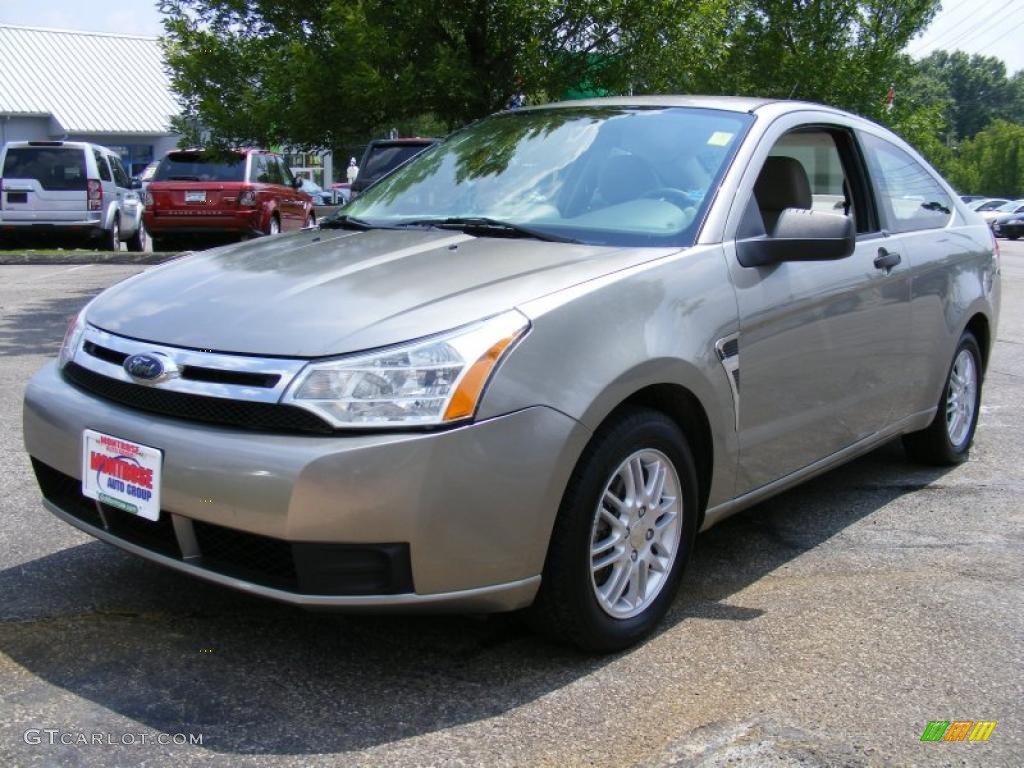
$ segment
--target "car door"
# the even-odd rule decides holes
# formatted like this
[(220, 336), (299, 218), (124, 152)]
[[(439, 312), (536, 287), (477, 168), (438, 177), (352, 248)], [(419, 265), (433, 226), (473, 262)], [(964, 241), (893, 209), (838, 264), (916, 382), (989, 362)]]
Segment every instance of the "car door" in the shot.
[(281, 157), (277, 157), (280, 168), (284, 189), (282, 193), (282, 199), (287, 201), (291, 223), (291, 228), (300, 229), (305, 225), (306, 217), (306, 208), (304, 196), (295, 186), (295, 178), (285, 160)]
[(739, 375), (738, 431), (740, 453), (737, 491), (751, 491), (845, 449), (887, 427), (899, 401), (909, 308), (907, 265), (900, 256), (902, 235), (886, 236), (881, 229), (862, 153), (852, 128), (834, 122), (801, 122), (800, 116), (788, 116), (767, 131), (747, 173), (752, 175), (742, 188), (751, 189), (769, 166), (789, 168), (797, 181), (802, 167), (811, 200), (797, 205), (767, 200), (781, 192), (777, 184), (758, 182), (764, 204), (750, 191), (736, 238), (770, 236), (771, 205), (799, 207), (854, 217), (858, 239), (852, 256), (832, 261), (787, 261), (763, 267), (743, 267), (734, 259), (730, 265), (739, 309), (738, 363)]
[(130, 235), (137, 229), (140, 213), (138, 193), (131, 188), (131, 181), (119, 158), (112, 156), (108, 157), (121, 213), (121, 222), (122, 232), (126, 235)]
[(969, 224), (958, 214), (952, 196), (932, 173), (908, 152), (880, 136), (862, 130), (860, 138), (865, 149), (884, 228), (902, 241), (901, 249), (908, 265), (911, 284), (910, 314), (907, 325), (908, 348), (904, 358), (901, 392), (906, 396), (900, 411), (906, 415), (932, 408), (938, 400), (940, 387), (944, 384), (952, 348), (962, 329), (950, 321), (959, 316), (967, 297), (974, 295), (977, 275), (968, 265), (985, 257), (984, 246), (980, 246), (977, 237), (963, 230)]

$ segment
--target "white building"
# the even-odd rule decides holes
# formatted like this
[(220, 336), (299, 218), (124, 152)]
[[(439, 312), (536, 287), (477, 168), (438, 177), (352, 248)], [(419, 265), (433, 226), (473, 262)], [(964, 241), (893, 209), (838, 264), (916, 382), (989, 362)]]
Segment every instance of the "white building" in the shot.
[(157, 38), (0, 25), (0, 144), (18, 140), (76, 140), (102, 144), (120, 153), (125, 165), (133, 175), (177, 145), (179, 137), (171, 131), (170, 120), (181, 109), (172, 91), (160, 45)]

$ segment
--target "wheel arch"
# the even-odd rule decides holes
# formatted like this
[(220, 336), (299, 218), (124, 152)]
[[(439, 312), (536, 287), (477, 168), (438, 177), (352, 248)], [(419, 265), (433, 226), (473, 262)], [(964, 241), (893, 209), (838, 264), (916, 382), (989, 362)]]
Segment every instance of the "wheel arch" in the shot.
[(701, 518), (698, 522), (698, 531), (701, 526), (710, 493), (714, 467), (714, 446), (711, 428), (707, 413), (698, 397), (684, 386), (672, 383), (660, 383), (646, 386), (634, 392), (623, 400), (605, 417), (605, 422), (625, 408), (635, 406), (648, 407), (669, 417), (680, 429), (686, 438), (692, 451), (697, 473), (698, 485), (698, 496)]
[(965, 331), (971, 332), (977, 340), (981, 352), (982, 360), (982, 369), (986, 371), (991, 354), (991, 347), (992, 343), (991, 332), (991, 326), (988, 318), (984, 313), (979, 311), (974, 314), (968, 321), (965, 327)]

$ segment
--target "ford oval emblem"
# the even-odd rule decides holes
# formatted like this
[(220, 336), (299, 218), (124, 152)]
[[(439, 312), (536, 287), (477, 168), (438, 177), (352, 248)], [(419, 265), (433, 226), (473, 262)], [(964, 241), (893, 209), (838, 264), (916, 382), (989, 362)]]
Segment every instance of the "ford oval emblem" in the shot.
[(168, 356), (157, 353), (131, 354), (123, 363), (124, 370), (134, 379), (149, 383), (154, 383), (172, 377), (178, 373), (178, 368)]

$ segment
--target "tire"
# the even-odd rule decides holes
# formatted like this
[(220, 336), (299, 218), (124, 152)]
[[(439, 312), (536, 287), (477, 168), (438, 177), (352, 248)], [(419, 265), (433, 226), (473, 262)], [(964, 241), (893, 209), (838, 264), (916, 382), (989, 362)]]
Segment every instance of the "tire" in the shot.
[(120, 220), (119, 215), (115, 214), (112, 223), (111, 228), (104, 233), (99, 242), (99, 249), (108, 251), (119, 252), (121, 243), (120, 234)]
[[(679, 427), (662, 413), (648, 408), (630, 407), (613, 416), (595, 434), (584, 451), (570, 479), (555, 521), (537, 600), (526, 612), (527, 621), (537, 630), (560, 642), (567, 642), (587, 651), (612, 652), (627, 648), (647, 636), (667, 612), (693, 549), (698, 511), (696, 471), (692, 453)], [(626, 477), (638, 459), (643, 485), (651, 483), (653, 470), (664, 468), (663, 491), (658, 494), (664, 513), (645, 512), (651, 499), (638, 499), (631, 505)], [(645, 581), (647, 595), (637, 594)], [(675, 503), (670, 506), (668, 501), (675, 492)], [(646, 567), (658, 561), (659, 569)], [(618, 500), (618, 504), (606, 500), (610, 496)]]
[(149, 238), (153, 252), (173, 252), (178, 250), (178, 241), (171, 237), (165, 236), (158, 236), (150, 235)]
[(1020, 235), (1007, 235), (1006, 238), (1012, 241), (1016, 241), (1018, 238), (1019, 240)]
[(316, 219), (314, 214), (310, 213), (307, 217), (304, 228), (308, 229), (312, 228), (316, 226)]
[(280, 233), (281, 229), (280, 221), (277, 214), (273, 214), (269, 220), (267, 232), (265, 234), (269, 236), (275, 235)]
[(923, 463), (939, 466), (948, 466), (962, 463), (968, 459), (980, 409), (983, 376), (980, 348), (974, 335), (968, 331), (961, 336), (947, 374), (935, 417), (930, 425), (923, 430), (905, 435), (903, 441), (906, 452), (911, 459)]
[(140, 219), (136, 232), (132, 236), (127, 242), (127, 249), (129, 252), (138, 253), (144, 252), (146, 247), (147, 235), (143, 221)]

